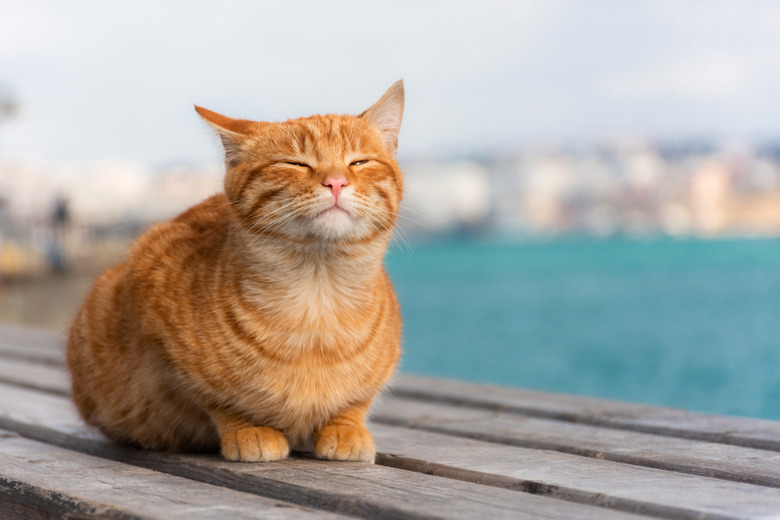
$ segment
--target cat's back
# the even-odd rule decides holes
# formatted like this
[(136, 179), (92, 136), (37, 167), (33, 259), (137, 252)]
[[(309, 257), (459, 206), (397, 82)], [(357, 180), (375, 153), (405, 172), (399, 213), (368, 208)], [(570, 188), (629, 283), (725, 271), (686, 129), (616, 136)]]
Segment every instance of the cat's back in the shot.
[(96, 281), (71, 327), (68, 354), (72, 369), (79, 370), (84, 362), (78, 359), (84, 355), (92, 357), (101, 353), (127, 349), (130, 338), (138, 335), (148, 309), (159, 309), (176, 303), (178, 294), (191, 290), (193, 277), (204, 274), (205, 267), (214, 263), (224, 241), (229, 218), (229, 205), (224, 195), (216, 195), (194, 206), (170, 221), (154, 225), (133, 244), (126, 260), (103, 273)]
[(147, 302), (162, 298), (168, 300), (177, 293), (188, 290), (192, 276), (197, 273), (204, 275), (204, 269), (208, 269), (216, 264), (227, 236), (230, 218), (230, 206), (224, 195), (215, 195), (190, 208), (170, 221), (154, 225), (133, 244), (126, 264), (127, 268), (123, 282), (132, 293), (135, 300)]
[[(190, 302), (204, 296), (185, 297), (198, 289), (197, 278), (205, 276), (207, 267), (215, 262), (225, 238), (230, 208), (224, 195), (216, 195), (192, 207), (170, 221), (154, 225), (133, 244), (126, 261), (106, 271), (96, 281), (72, 325), (69, 336), (67, 358), (72, 377), (74, 399), (82, 415), (89, 423), (99, 426), (115, 440), (135, 442), (146, 437), (142, 426), (147, 420), (143, 416), (135, 417), (139, 410), (148, 410), (141, 387), (156, 388), (165, 377), (153, 370), (161, 362), (158, 338), (172, 335), (170, 330), (163, 330), (166, 320), (173, 318), (176, 323), (183, 324), (186, 317), (176, 316), (186, 310)], [(159, 445), (175, 446), (179, 441), (167, 439)], [(164, 395), (170, 391), (160, 386), (155, 393)], [(183, 405), (177, 401), (170, 406), (181, 410)], [(199, 412), (189, 410), (190, 416), (199, 417)], [(141, 443), (154, 448), (154, 441)], [(127, 417), (124, 410), (136, 410)], [(208, 438), (207, 427), (201, 437)]]
[(200, 233), (219, 230), (227, 223), (228, 216), (230, 212), (230, 204), (224, 194), (215, 194), (187, 210), (172, 220), (170, 224), (183, 224)]
[(179, 325), (175, 329), (182, 333), (182, 325), (191, 321), (195, 313), (195, 303), (206, 305), (214, 276), (219, 269), (231, 222), (230, 205), (224, 195), (215, 195), (190, 208), (170, 221), (154, 225), (133, 244), (120, 279), (116, 284), (114, 312), (121, 314), (135, 322), (138, 334), (170, 337), (173, 331), (168, 320), (175, 315)]

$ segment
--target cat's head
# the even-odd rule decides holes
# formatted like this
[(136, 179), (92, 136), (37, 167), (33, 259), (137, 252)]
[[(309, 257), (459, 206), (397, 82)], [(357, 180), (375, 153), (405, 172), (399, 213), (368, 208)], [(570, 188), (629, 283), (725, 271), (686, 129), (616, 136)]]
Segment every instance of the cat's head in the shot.
[(226, 166), (225, 191), (235, 213), (242, 225), (257, 235), (279, 236), (298, 241), (361, 242), (382, 235), (389, 235), (396, 220), (402, 193), (402, 175), (394, 157), (403, 113), (404, 93), (402, 81), (398, 81), (370, 108), (359, 115), (318, 115), (275, 123), (232, 119), (196, 106), (196, 110), (219, 134), (224, 145)]

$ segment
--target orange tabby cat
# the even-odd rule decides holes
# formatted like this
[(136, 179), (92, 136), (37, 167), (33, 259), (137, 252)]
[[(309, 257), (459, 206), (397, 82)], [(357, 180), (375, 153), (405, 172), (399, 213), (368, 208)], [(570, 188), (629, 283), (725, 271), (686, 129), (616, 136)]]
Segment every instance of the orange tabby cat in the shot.
[(402, 175), (394, 158), (403, 110), (403, 84), (399, 81), (371, 108), (359, 116), (321, 115), (275, 123), (235, 120), (196, 106), (197, 112), (220, 134), (226, 153), (225, 195), (215, 195), (166, 223), (154, 226), (134, 244), (126, 262), (100, 276), (70, 329), (68, 363), (72, 375), (74, 399), (83, 418), (114, 440), (151, 449), (184, 450), (217, 448), (228, 460), (267, 461), (285, 458), (291, 447), (313, 444), (315, 455), (322, 459), (374, 461), (375, 447), (364, 421), (372, 400), (390, 379), (399, 358), (401, 322), (396, 297), (382, 262), (402, 198)]

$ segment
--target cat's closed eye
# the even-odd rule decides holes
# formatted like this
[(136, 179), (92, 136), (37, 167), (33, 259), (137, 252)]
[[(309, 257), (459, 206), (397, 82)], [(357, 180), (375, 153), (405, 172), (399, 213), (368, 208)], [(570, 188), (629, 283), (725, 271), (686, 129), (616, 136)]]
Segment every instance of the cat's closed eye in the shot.
[(359, 159), (361, 160), (357, 160), (350, 163), (350, 166), (357, 166), (365, 164), (370, 160), (368, 159)]
[(290, 165), (298, 167), (306, 168), (310, 168), (310, 165), (309, 165), (305, 163), (290, 161), (284, 161), (284, 163)]

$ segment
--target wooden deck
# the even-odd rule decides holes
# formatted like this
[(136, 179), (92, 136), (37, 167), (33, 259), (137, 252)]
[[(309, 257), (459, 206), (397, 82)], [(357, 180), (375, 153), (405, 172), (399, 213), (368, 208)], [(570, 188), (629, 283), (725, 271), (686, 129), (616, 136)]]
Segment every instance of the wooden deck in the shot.
[(113, 445), (81, 423), (68, 399), (68, 378), (63, 366), (63, 338), (43, 332), (0, 327), (0, 519), (31, 518), (106, 518), (129, 519), (357, 518), (600, 519), (657, 518), (679, 519), (780, 518), (780, 423), (688, 413), (684, 411), (538, 392), (399, 375), (393, 392), (375, 406), (372, 427), (379, 453), (376, 465), (317, 461), (302, 453), (280, 463), (228, 463), (213, 455), (178, 455), (132, 450)]

